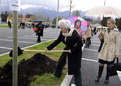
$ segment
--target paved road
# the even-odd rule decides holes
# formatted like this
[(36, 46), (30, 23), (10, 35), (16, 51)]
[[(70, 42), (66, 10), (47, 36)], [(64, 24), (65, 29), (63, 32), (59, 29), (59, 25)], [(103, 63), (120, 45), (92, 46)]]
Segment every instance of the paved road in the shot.
[[(94, 35), (91, 40), (92, 40), (92, 43), (90, 47), (89, 48), (85, 48), (83, 52), (82, 69), (81, 67), (82, 73), (82, 80), (83, 86), (121, 86), (121, 82), (119, 80), (118, 76), (111, 77), (110, 79), (110, 83), (106, 84), (104, 84), (104, 81), (106, 73), (106, 66), (104, 69), (103, 74), (100, 80), (101, 81), (97, 83), (95, 82), (94, 81), (97, 75), (98, 67), (98, 61), (97, 63), (98, 57), (98, 52), (97, 52), (100, 42), (98, 39), (97, 35)], [(34, 31), (31, 29), (28, 28), (24, 29), (18, 29), (18, 46), (22, 47), (21, 48), (37, 44), (36, 42), (37, 38), (37, 36), (36, 36)], [(2, 54), (8, 52), (12, 49), (12, 29), (4, 28), (0, 28), (0, 54)], [(44, 30), (44, 36), (42, 38), (42, 42), (57, 38), (58, 35), (60, 30), (58, 28), (56, 33), (56, 29), (48, 28)], [(120, 55), (119, 57), (121, 63), (121, 47), (120, 49)], [(120, 37), (120, 44), (121, 42), (121, 35)]]
[[(94, 81), (97, 75), (98, 69), (98, 61), (97, 63), (98, 59), (98, 52), (97, 52), (100, 42), (97, 36), (99, 35), (97, 34), (98, 35), (94, 35), (91, 40), (92, 42), (91, 46), (89, 48), (85, 48), (83, 52), (82, 69), (81, 67), (82, 73), (82, 78), (83, 86), (121, 86), (121, 82), (119, 81), (119, 77), (117, 76), (110, 77), (110, 82), (108, 84), (104, 84), (104, 81), (106, 73), (106, 64), (102, 75), (102, 76), (100, 80), (101, 81), (97, 83)], [(121, 46), (120, 48), (120, 53), (119, 58), (121, 63)], [(121, 42), (121, 34), (120, 36), (120, 44)]]
[[(18, 46), (20, 46), (22, 48), (33, 45), (37, 44), (36, 39), (37, 41), (37, 37), (34, 31), (32, 30), (34, 29), (27, 28), (25, 29), (18, 29)], [(8, 28), (0, 28), (0, 54), (2, 54), (8, 52), (12, 49), (13, 45), (13, 30)], [(45, 29), (44, 30), (44, 36), (42, 38), (42, 42), (43, 42), (57, 38), (59, 33), (60, 29), (47, 28)]]

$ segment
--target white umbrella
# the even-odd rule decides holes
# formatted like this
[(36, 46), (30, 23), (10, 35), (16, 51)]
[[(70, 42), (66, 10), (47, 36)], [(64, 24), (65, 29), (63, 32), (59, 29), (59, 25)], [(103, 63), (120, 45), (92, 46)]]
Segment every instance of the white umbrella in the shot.
[[(121, 10), (120, 10), (117, 8), (111, 6), (105, 5), (101, 6), (98, 6), (93, 8), (86, 13), (85, 16), (89, 16), (98, 17), (103, 17), (101, 18), (106, 17), (121, 17)], [(102, 23), (102, 29), (103, 27), (103, 22)], [(103, 19), (101, 20), (103, 21)]]
[(121, 10), (120, 10), (117, 8), (110, 6), (105, 5), (101, 6), (98, 6), (93, 8), (86, 13), (85, 16), (95, 16), (104, 17), (102, 16), (107, 17), (121, 17)]

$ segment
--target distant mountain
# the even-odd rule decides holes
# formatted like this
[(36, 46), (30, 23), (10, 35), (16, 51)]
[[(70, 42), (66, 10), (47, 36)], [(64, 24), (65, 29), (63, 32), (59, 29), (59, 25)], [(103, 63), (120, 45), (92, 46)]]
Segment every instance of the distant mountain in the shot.
[[(39, 15), (37, 14), (41, 14), (44, 18), (45, 16), (48, 17), (49, 16), (52, 21), (54, 17), (55, 18), (57, 15), (57, 11), (48, 9), (41, 7), (35, 7), (33, 8), (21, 9), (21, 12), (20, 10), (19, 14), (23, 14), (25, 16), (27, 13), (35, 15), (34, 14)], [(63, 12), (59, 12), (59, 16), (67, 17), (69, 15), (69, 11), (65, 11)], [(4, 12), (6, 11), (11, 12), (8, 8), (7, 6), (3, 6), (5, 7), (1, 7), (1, 11)], [(81, 16), (85, 16), (83, 15), (88, 11), (84, 12), (80, 10), (81, 11), (79, 11)]]
[(4, 11), (10, 12), (12, 11), (10, 11), (8, 6), (1, 6), (1, 12), (6, 12)]

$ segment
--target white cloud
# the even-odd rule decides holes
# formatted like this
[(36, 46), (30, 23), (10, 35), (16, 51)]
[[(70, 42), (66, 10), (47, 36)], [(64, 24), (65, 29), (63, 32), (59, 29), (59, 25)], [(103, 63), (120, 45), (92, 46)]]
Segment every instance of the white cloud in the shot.
[(31, 5), (25, 4), (27, 5), (20, 5), (20, 8), (23, 9), (31, 8), (38, 7), (42, 7), (42, 8), (51, 10), (53, 10), (49, 8), (41, 5)]
[[(26, 4), (27, 5), (20, 5), (20, 8), (25, 9), (32, 7), (38, 7), (34, 5), (30, 5)], [(41, 5), (40, 7), (42, 7)]]
[[(19, 0), (21, 1), (22, 9), (24, 9), (28, 7), (37, 7), (42, 6), (48, 9), (52, 9), (57, 10), (57, 4), (58, 0)], [(105, 0), (72, 0), (72, 3), (74, 7), (73, 6), (72, 10), (80, 10), (84, 11), (92, 9), (94, 7), (104, 5), (104, 2)], [(62, 11), (69, 10), (69, 6), (70, 0), (59, 0), (59, 10)], [(109, 5), (120, 9), (121, 10), (120, 0), (106, 0), (106, 6), (107, 5)], [(6, 4), (7, 4), (7, 0), (1, 0), (1, 3)]]

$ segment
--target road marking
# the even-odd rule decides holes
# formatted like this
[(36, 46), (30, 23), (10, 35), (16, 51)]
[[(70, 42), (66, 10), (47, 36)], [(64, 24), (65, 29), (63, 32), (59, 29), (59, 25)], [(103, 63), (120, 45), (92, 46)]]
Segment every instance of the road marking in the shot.
[(85, 50), (96, 51), (97, 52), (99, 50), (91, 49), (85, 48)]
[(100, 42), (96, 41), (91, 41), (91, 43), (99, 43), (100, 45)]
[(99, 45), (97, 44), (90, 44), (93, 46), (98, 46), (99, 48)]
[[(22, 37), (18, 37), (18, 38), (25, 39), (37, 39), (37, 35), (36, 37), (34, 36), (26, 36)], [(43, 39), (54, 39), (54, 37), (49, 38), (43, 37), (40, 38)], [(7, 37), (10, 38), (14, 38), (12, 37)]]
[[(32, 43), (32, 44), (36, 42), (31, 42), (23, 41), (19, 41), (17, 42), (26, 43)], [(0, 40), (5, 41), (13, 42), (13, 40), (4, 39), (0, 39)]]
[(91, 41), (99, 41), (99, 39), (91, 39)]
[[(92, 49), (85, 48), (85, 50), (93, 51), (98, 52), (98, 50)], [(118, 54), (121, 55), (121, 53)]]
[[(17, 38), (28, 39), (37, 39), (37, 36), (36, 38), (32, 38), (24, 37), (19, 37)], [(14, 38), (12, 37), (7, 37), (10, 38)]]
[(10, 49), (11, 50), (13, 48), (3, 47), (0, 46), (0, 48), (6, 49)]
[(98, 62), (98, 60), (89, 59), (83, 58), (82, 59), (82, 60), (94, 62)]
[(77, 86), (75, 84), (71, 84), (71, 86)]

